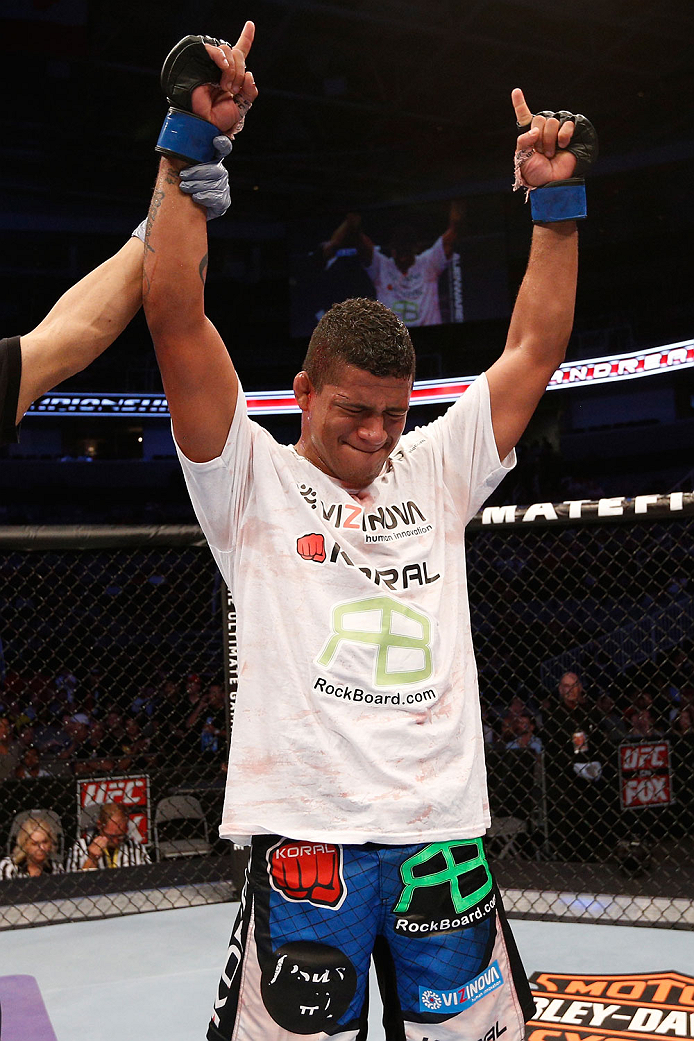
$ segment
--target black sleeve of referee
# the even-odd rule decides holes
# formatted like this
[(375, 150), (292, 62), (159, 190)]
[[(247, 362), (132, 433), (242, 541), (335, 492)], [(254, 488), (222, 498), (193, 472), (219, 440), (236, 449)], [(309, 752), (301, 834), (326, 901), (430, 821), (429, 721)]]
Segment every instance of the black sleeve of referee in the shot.
[(17, 336), (0, 340), (0, 444), (17, 443), (19, 439), (19, 427), (15, 423), (19, 393), (21, 374), (21, 360), (20, 337)]

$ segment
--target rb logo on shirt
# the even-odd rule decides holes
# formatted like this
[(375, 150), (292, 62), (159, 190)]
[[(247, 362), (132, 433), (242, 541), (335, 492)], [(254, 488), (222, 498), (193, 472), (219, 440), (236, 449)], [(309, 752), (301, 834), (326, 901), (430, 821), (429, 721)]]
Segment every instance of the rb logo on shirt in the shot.
[(282, 840), (267, 853), (271, 887), (289, 901), (306, 901), (321, 907), (339, 908), (346, 895), (342, 866), (342, 847), (329, 843), (311, 843)]

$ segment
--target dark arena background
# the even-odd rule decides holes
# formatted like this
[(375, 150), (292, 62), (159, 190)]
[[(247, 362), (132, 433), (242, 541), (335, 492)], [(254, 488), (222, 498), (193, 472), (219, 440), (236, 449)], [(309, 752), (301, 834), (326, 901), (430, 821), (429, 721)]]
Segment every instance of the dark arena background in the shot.
[[(511, 918), (682, 930), (694, 929), (694, 192), (694, 6), (677, 1), (449, 0), (253, 0), (238, 13), (222, 2), (109, 4), (102, 0), (7, 0), (0, 23), (6, 97), (2, 115), (0, 336), (26, 334), (72, 284), (119, 249), (146, 214), (157, 167), (153, 148), (165, 109), (158, 81), (162, 58), (181, 36), (199, 31), (234, 39), (246, 17), (257, 23), (251, 67), (261, 93), (228, 160), (232, 208), (211, 225), (206, 307), (231, 352), (254, 414), (282, 443), (296, 440), (299, 419), (289, 390), (316, 320), (337, 298), (374, 293), (350, 247), (324, 266), (320, 249), (350, 212), (382, 249), (405, 223), (427, 249), (447, 227), (452, 205), (464, 217), (453, 263), (439, 282), (442, 323), (412, 329), (419, 364), (409, 426), (435, 419), (500, 353), (530, 244), (530, 210), (511, 188), (515, 125), (509, 92), (520, 85), (531, 107), (583, 111), (598, 128), (601, 154), (587, 181), (588, 219), (582, 224), (577, 315), (567, 355), (518, 448), (519, 463), (470, 525), (467, 552), (493, 820), (488, 846)], [(22, 821), (35, 815), (52, 823), (62, 861), (105, 803), (121, 803), (148, 862), (112, 870), (0, 881), (0, 939), (31, 926), (81, 922), (237, 900), (246, 856), (217, 838), (236, 685), (236, 613), (186, 499), (149, 332), (140, 313), (101, 359), (33, 404), (16, 444), (0, 450), (0, 745), (11, 749), (12, 765), (0, 773), (0, 857), (11, 853)], [(5, 974), (18, 973), (10, 947), (1, 959)], [(694, 971), (674, 958), (649, 968)], [(59, 1037), (82, 1041), (72, 1027)]]

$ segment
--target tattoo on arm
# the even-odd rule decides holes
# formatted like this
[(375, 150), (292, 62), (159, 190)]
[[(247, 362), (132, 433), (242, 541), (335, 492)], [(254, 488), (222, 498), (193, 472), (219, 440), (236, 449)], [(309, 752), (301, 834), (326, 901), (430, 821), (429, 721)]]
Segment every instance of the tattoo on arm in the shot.
[[(145, 231), (145, 250), (151, 252), (155, 252), (149, 243), (149, 239), (153, 223), (165, 196), (165, 191), (155, 189), (149, 209)], [(164, 175), (164, 182), (168, 185), (178, 185), (178, 178), (172, 170), (167, 170)]]
[(145, 238), (144, 245), (146, 251), (155, 252), (149, 243), (149, 240), (152, 228), (157, 212), (161, 205), (165, 194), (163, 191), (154, 191), (148, 214), (145, 230)]
[[(155, 189), (148, 214), (145, 230), (145, 253), (155, 254), (155, 251), (149, 241), (153, 225), (166, 194), (166, 190)], [(164, 170), (163, 180), (164, 184), (179, 187), (179, 181), (177, 173), (171, 169)], [(206, 275), (209, 255), (205, 254), (199, 265), (199, 274), (204, 286)], [(147, 297), (151, 284), (146, 262), (143, 272), (143, 295)]]

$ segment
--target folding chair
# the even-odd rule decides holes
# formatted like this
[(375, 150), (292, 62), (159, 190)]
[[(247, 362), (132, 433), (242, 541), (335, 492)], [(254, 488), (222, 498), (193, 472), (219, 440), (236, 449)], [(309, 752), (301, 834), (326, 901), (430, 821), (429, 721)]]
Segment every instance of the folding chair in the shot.
[[(154, 841), (157, 860), (191, 856), (208, 855), (211, 850), (208, 825), (199, 800), (191, 795), (179, 795), (162, 798), (156, 806), (154, 821)], [(189, 834), (182, 834), (180, 826), (175, 829), (165, 827), (174, 821), (195, 823)], [(162, 833), (166, 833), (166, 837), (162, 839)], [(176, 837), (168, 837), (172, 832)]]

